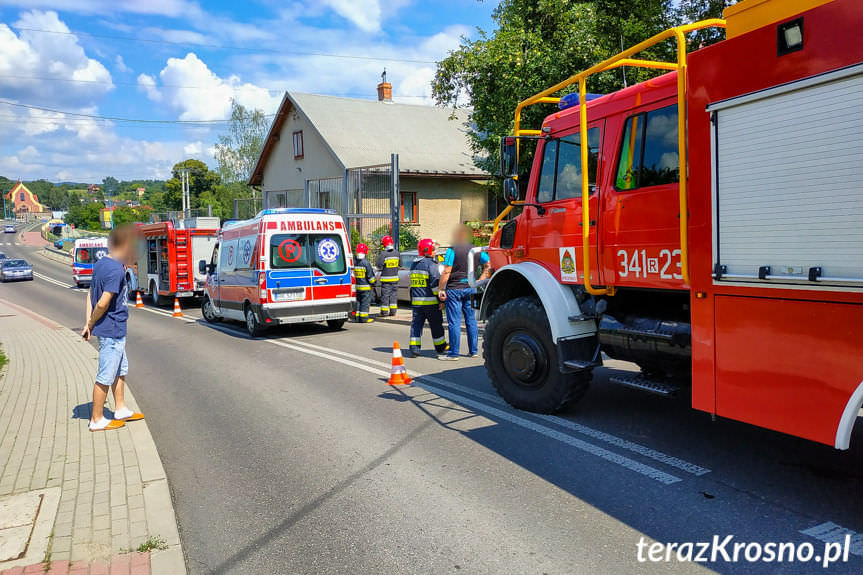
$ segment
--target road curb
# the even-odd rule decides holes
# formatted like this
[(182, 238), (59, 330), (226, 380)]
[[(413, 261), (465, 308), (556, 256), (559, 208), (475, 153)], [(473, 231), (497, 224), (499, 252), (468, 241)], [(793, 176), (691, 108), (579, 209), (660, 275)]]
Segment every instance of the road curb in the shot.
[(73, 257), (69, 254), (66, 254), (53, 249), (50, 249), (46, 247), (41, 250), (37, 252), (40, 256), (44, 258), (58, 263), (67, 264), (71, 263)]

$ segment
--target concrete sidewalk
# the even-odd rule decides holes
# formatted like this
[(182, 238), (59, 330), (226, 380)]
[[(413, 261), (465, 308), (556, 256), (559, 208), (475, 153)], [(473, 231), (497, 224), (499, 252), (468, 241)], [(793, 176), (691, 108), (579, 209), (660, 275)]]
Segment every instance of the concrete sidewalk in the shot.
[[(0, 298), (0, 343), (8, 361), (0, 380), (0, 575), (27, 573), (121, 574), (130, 575), (153, 573), (161, 575), (186, 574), (185, 565), (167, 479), (145, 420), (134, 422), (117, 431), (92, 433), (87, 430), (97, 358), (95, 349), (70, 330), (13, 303)], [(137, 408), (128, 386), (125, 394), (130, 408)], [(140, 546), (148, 552), (131, 552)]]

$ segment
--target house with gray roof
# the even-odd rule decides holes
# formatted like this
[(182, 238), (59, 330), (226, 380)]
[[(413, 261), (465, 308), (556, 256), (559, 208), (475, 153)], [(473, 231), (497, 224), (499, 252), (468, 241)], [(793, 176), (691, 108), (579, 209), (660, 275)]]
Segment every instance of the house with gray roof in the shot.
[[(331, 190), (336, 197), (352, 173), (363, 173), (358, 169), (390, 163), (391, 153), (399, 156), (400, 212), (403, 225), (415, 226), (419, 235), (447, 244), (453, 227), (460, 222), (488, 219), (488, 174), (476, 166), (468, 140), (469, 110), (396, 103), (391, 100), (392, 87), (383, 81), (378, 87), (378, 101), (371, 100), (287, 92), (274, 118), (249, 184), (262, 188), (265, 207), (297, 206), (334, 207), (322, 190)], [(310, 200), (310, 190), (320, 192), (316, 202)]]

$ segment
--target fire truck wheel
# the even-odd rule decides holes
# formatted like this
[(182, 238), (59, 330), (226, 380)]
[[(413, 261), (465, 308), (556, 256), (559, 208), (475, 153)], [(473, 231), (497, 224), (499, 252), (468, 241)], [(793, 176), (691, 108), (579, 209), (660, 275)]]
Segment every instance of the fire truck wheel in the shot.
[(208, 323), (216, 323), (221, 322), (223, 318), (215, 313), (215, 309), (209, 296), (204, 296), (202, 299), (202, 315)]
[(245, 311), (246, 327), (249, 334), (252, 338), (260, 336), (264, 331), (251, 305), (247, 304), (245, 307)]
[(508, 302), (497, 309), (488, 321), (485, 332), (484, 347), (485, 366), (493, 384), (501, 396), (511, 405), (519, 409), (540, 413), (553, 413), (583, 397), (589, 385), (591, 373), (565, 374), (560, 372), (556, 346), (553, 342), (545, 311), (536, 297), (521, 297)]
[(166, 304), (166, 303), (159, 293), (155, 281), (150, 282), (150, 295), (153, 305), (157, 307), (160, 307)]
[(335, 331), (342, 329), (346, 321), (345, 319), (340, 319), (336, 320), (327, 320), (327, 324), (328, 328)]

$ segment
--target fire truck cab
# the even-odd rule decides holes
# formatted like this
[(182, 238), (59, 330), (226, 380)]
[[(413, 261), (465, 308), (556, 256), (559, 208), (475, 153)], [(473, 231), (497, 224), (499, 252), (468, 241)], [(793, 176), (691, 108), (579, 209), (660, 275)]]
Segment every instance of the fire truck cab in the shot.
[[(488, 320), (483, 353), (492, 383), (510, 404), (530, 411), (553, 412), (582, 397), (604, 356), (637, 363), (640, 375), (611, 375), (612, 382), (667, 396), (690, 384), (693, 408), (847, 449), (863, 400), (863, 339), (856, 334), (863, 318), (863, 118), (858, 110), (863, 88), (863, 44), (857, 41), (863, 8), (857, 0), (746, 0), (725, 10), (725, 17), (670, 29), (524, 101), (516, 109), (515, 134), (502, 140), (501, 153), (508, 207), (498, 220), (488, 251), (494, 272), (485, 289), (479, 314)], [(609, 95), (593, 96), (586, 91), (591, 75), (622, 66), (648, 67), (669, 72)], [(726, 27), (726, 39), (686, 55), (686, 34), (707, 27)], [(670, 63), (636, 59), (643, 50), (665, 40), (676, 42), (678, 60)], [(537, 130), (520, 127), (521, 110), (537, 104), (558, 104)], [(517, 153), (526, 138), (538, 141), (530, 175), (517, 174)], [(561, 98), (554, 95), (573, 84), (578, 91)], [(517, 179), (528, 179), (522, 200)], [(502, 223), (515, 206), (522, 213)]]

